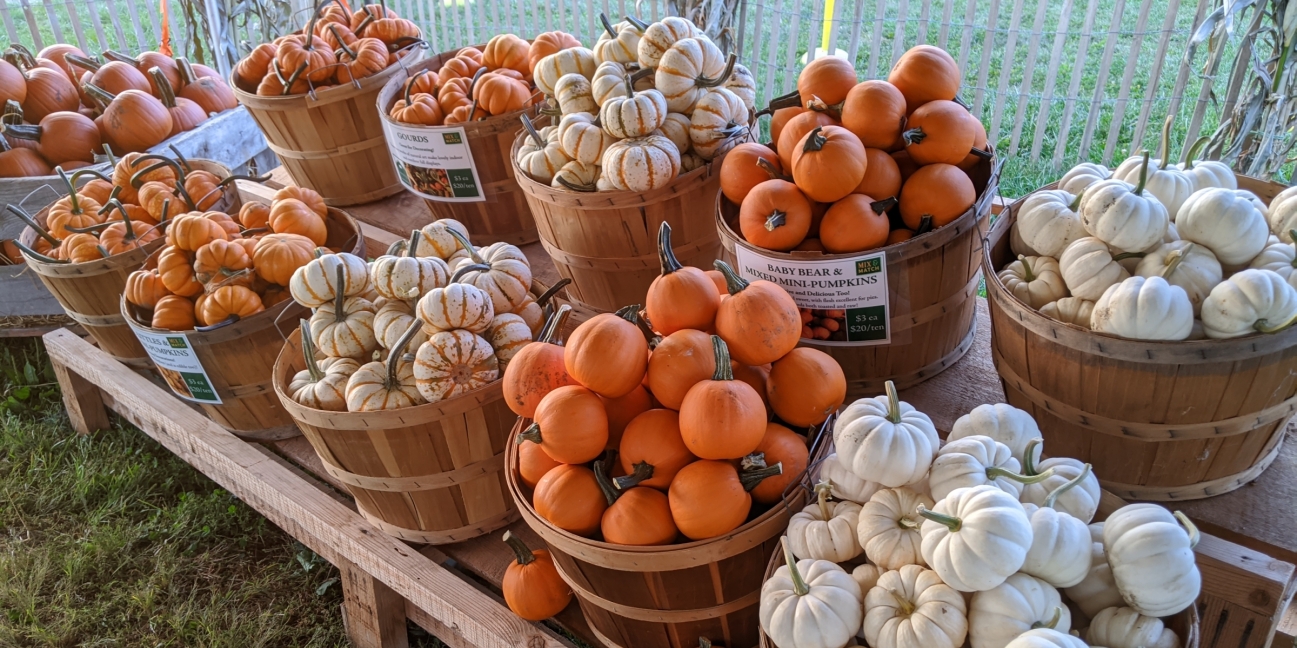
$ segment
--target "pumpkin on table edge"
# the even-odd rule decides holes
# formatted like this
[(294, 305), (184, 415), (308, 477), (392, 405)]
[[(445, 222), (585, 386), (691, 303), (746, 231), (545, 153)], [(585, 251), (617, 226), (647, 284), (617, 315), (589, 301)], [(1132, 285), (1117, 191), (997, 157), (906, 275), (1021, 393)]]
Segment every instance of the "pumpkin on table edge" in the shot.
[(502, 593), (510, 610), (519, 616), (530, 621), (541, 621), (560, 613), (572, 599), (572, 591), (559, 574), (548, 549), (532, 550), (510, 531), (506, 531), (502, 538), (514, 552), (515, 558), (506, 569), (501, 586)]

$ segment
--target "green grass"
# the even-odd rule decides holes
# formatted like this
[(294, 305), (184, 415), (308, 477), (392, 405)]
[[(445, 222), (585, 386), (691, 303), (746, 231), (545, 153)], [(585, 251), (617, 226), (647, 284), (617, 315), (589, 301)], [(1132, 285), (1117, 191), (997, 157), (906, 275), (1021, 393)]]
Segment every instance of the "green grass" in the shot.
[[(340, 610), (341, 596), (337, 570), (138, 430), (122, 423), (90, 437), (78, 437), (68, 424), (48, 362), (35, 341), (0, 343), (0, 548), (0, 647), (161, 646), (249, 648), (267, 646), (345, 647)], [(441, 644), (419, 631), (412, 646), (435, 646)]]

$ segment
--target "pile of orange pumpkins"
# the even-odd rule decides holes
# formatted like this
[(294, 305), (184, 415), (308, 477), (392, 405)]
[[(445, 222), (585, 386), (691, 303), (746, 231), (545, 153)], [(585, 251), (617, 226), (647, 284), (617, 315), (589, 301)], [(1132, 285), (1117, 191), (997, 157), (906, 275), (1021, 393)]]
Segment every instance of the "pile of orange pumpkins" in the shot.
[(317, 8), (301, 31), (280, 37), (271, 42), (260, 44), (236, 64), (231, 79), (240, 90), (262, 96), (284, 96), (304, 94), (332, 86), (351, 83), (379, 74), (408, 55), (414, 45), (422, 43), (420, 30), (412, 21), (404, 19), (383, 4), (368, 4), (354, 10), (343, 0), (325, 0)]
[(90, 169), (82, 169), (69, 174), (61, 168), (54, 168), (69, 194), (51, 204), (42, 225), (16, 205), (8, 206), (9, 211), (25, 221), (37, 235), (31, 247), (19, 244), (24, 253), (46, 262), (79, 263), (94, 261), (140, 248), (162, 237), (165, 227), (176, 217), (192, 209), (205, 210), (221, 203), (233, 178), (222, 178), (206, 170), (192, 168), (184, 157), (174, 161), (163, 156), (130, 153), (117, 160), (109, 176)]
[(255, 200), (244, 203), (236, 216), (219, 211), (192, 210), (169, 217), (166, 229), (166, 243), (157, 253), (156, 266), (137, 270), (128, 276), (125, 292), (126, 300), (148, 316), (147, 320), (156, 329), (183, 331), (249, 317), (290, 297), (287, 286), (295, 271), (312, 260), (327, 238), (327, 207), (319, 194), (310, 189), (291, 186), (278, 190), (270, 205)]
[(968, 172), (991, 155), (984, 126), (956, 98), (962, 79), (958, 65), (948, 53), (931, 45), (917, 45), (899, 58), (886, 80), (857, 81), (857, 72), (848, 60), (830, 56), (812, 60), (798, 76), (797, 105), (775, 109), (770, 127), (773, 146), (747, 142), (731, 151), (721, 167), (722, 194), (739, 208), (738, 228), (751, 245), (779, 252), (859, 253), (898, 243), (949, 223), (967, 211), (976, 200), (976, 189)]
[(16, 43), (6, 50), (0, 62), (0, 97), (4, 137), (0, 137), (0, 177), (28, 177), (53, 175), (55, 165), (71, 170), (93, 164), (96, 155), (146, 151), (171, 137), (193, 129), (214, 114), (237, 107), (236, 97), (214, 69), (150, 50), (134, 57), (107, 50), (97, 59), (68, 44), (51, 45), (34, 54)]
[(664, 224), (658, 242), (663, 271), (650, 287), (645, 304), (595, 316), (575, 327), (562, 343), (568, 309), (561, 307), (542, 332), (541, 340), (523, 348), (505, 369), (503, 391), (509, 408), (531, 422), (517, 434), (520, 481), (531, 490), (535, 512), (557, 528), (612, 544), (646, 546), (717, 537), (742, 526), (761, 506), (775, 504), (807, 468), (807, 440), (795, 431), (821, 425), (844, 401), (847, 384), (837, 361), (817, 350), (797, 347), (802, 326), (797, 308), (783, 288), (768, 281), (745, 281), (723, 262), (716, 262), (724, 287), (701, 269), (681, 265), (671, 252), (669, 227)]

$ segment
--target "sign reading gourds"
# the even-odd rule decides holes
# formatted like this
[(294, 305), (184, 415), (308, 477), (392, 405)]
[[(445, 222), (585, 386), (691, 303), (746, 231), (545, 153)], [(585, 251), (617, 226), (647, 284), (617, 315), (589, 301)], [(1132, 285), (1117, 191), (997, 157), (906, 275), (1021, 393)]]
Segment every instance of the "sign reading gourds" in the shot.
[[(1180, 639), (1163, 620), (1194, 604), (1202, 583), (1192, 550), (1199, 534), (1186, 517), (1154, 504), (1133, 504), (1117, 510), (1102, 522), (1092, 523), (1100, 498), (1100, 487), (1088, 464), (1060, 457), (1041, 460), (1041, 433), (1031, 415), (1006, 404), (982, 405), (957, 420), (943, 448), (930, 418), (900, 399), (889, 381), (884, 395), (858, 400), (839, 414), (833, 432), (836, 451), (820, 464), (816, 501), (792, 517), (783, 544), (784, 563), (761, 588), (760, 626), (778, 648), (844, 648), (862, 637), (869, 646), (928, 648), (991, 648), (1180, 647)], [(1068, 601), (1090, 619), (1084, 641), (1068, 633), (1087, 624), (1073, 617)]]
[(1297, 250), (1292, 236), (1297, 223), (1297, 190), (1284, 190), (1267, 205), (1250, 191), (1238, 189), (1234, 172), (1222, 163), (1195, 159), (1206, 138), (1192, 146), (1186, 163), (1172, 165), (1167, 158), (1171, 121), (1167, 119), (1160, 158), (1150, 158), (1148, 152), (1126, 159), (1114, 171), (1093, 163), (1080, 164), (1061, 177), (1057, 189), (1033, 192), (1018, 208), (1010, 240), (1018, 259), (1000, 270), (997, 278), (1019, 301), (1049, 317), (1068, 324), (1129, 339), (1164, 341), (1231, 338), (1280, 331), (1297, 321)]

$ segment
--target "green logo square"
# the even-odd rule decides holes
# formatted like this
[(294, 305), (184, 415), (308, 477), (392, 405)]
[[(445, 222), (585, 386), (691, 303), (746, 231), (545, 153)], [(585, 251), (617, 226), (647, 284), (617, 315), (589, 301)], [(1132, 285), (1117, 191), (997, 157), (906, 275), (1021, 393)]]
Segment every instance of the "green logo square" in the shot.
[(872, 274), (881, 271), (881, 259), (875, 257), (875, 258), (864, 259), (856, 262), (856, 272), (857, 276)]
[(847, 341), (862, 341), (885, 340), (888, 336), (887, 328), (888, 324), (886, 306), (873, 306), (846, 310)]
[(480, 194), (471, 169), (447, 169), (447, 175), (454, 197), (463, 198), (476, 197)]
[(462, 143), (462, 138), (460, 133), (456, 132), (450, 132), (446, 133), (443, 133), (443, 139), (445, 144), (450, 145), (457, 145)]
[(172, 337), (167, 339), (168, 343), (170, 347), (178, 349), (183, 349), (188, 348), (184, 338)]

